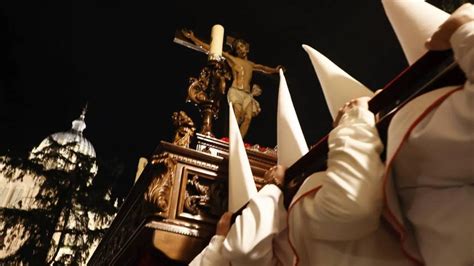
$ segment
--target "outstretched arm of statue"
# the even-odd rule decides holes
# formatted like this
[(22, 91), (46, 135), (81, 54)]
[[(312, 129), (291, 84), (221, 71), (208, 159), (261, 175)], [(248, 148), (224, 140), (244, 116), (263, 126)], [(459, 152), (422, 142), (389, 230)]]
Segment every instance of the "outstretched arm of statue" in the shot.
[(201, 40), (195, 36), (193, 31), (185, 29), (183, 29), (182, 32), (186, 38), (190, 39), (191, 41), (197, 45), (201, 46), (203, 48), (208, 51), (210, 49), (210, 45)]
[(279, 65), (278, 66), (274, 68), (255, 63), (254, 66), (254, 70), (262, 73), (269, 74), (278, 74), (280, 69), (282, 69), (285, 73), (286, 69), (283, 66)]

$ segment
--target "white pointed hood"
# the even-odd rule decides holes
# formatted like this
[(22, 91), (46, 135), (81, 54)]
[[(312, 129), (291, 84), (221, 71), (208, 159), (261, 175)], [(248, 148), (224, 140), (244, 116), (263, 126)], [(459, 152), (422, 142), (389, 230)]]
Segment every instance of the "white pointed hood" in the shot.
[(228, 211), (234, 212), (238, 210), (252, 198), (257, 194), (257, 191), (250, 165), (241, 135), (235, 116), (231, 102), (229, 104), (229, 155), (228, 200)]
[(427, 50), (424, 45), (425, 42), (449, 16), (449, 14), (438, 8), (422, 0), (382, 0), (383, 7), (402, 48), (408, 63), (411, 65), (427, 52)]
[(358, 81), (352, 77), (319, 52), (307, 45), (303, 45), (303, 47), (308, 54), (310, 58), (319, 80), (330, 112), (333, 120), (337, 117), (338, 111), (345, 103), (355, 98), (366, 96), (371, 97), (375, 94), (374, 93)]
[(280, 79), (278, 99), (277, 122), (277, 142), (278, 164), (288, 167), (290, 166), (303, 155), (308, 152), (308, 148), (291, 98), (285, 77), (282, 70), (280, 70)]

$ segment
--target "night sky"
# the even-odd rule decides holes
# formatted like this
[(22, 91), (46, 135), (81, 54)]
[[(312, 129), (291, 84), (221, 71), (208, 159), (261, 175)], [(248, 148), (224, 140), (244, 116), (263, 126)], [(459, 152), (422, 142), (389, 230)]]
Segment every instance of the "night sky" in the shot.
[[(131, 184), (139, 157), (150, 155), (161, 140), (171, 141), (173, 130), (171, 115), (174, 111), (185, 110), (200, 127), (199, 113), (195, 107), (185, 102), (188, 78), (197, 75), (206, 62), (206, 55), (172, 42), (176, 31), (182, 28), (192, 29), (198, 37), (209, 39), (211, 26), (219, 22), (224, 26), (226, 35), (243, 38), (250, 43), (249, 60), (269, 66), (285, 65), (288, 85), (307, 143), (313, 144), (330, 130), (330, 117), (318, 82), (310, 61), (300, 44), (307, 44), (320, 51), (354, 77), (373, 90), (382, 87), (406, 67), (406, 63), (394, 34), (379, 1), (351, 1), (333, 0), (311, 1), (224, 1), (220, 2), (192, 1), (181, 1), (175, 4), (162, 1), (117, 0), (95, 1), (1, 1), (0, 16), (0, 153), (25, 154), (51, 133), (69, 130), (72, 121), (80, 115), (82, 107), (88, 102), (89, 109), (86, 118), (87, 129), (83, 133), (93, 144), (100, 159), (115, 162), (124, 169), (121, 185), (125, 194)], [(272, 148), (276, 143), (276, 112), (278, 75), (255, 74), (254, 81), (263, 87), (263, 93), (258, 99), (263, 111), (252, 122), (246, 142)], [(214, 130), (218, 138), (225, 136), (227, 110), (224, 108)]]

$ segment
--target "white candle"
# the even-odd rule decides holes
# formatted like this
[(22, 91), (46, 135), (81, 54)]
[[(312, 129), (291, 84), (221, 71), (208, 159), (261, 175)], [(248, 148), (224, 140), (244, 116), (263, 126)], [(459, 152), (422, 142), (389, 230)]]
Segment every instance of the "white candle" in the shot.
[(211, 40), (209, 54), (209, 59), (214, 60), (219, 60), (222, 55), (222, 51), (224, 34), (224, 29), (222, 25), (217, 24), (212, 27), (211, 34)]

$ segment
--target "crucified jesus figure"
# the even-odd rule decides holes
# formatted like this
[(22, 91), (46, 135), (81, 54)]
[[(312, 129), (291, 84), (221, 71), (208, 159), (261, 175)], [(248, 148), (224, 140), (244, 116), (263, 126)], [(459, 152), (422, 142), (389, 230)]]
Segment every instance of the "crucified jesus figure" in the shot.
[[(252, 117), (256, 115), (255, 112), (249, 112), (245, 110), (245, 103), (252, 99), (256, 101), (253, 97), (251, 87), (252, 74), (255, 71), (267, 74), (276, 74), (284, 67), (278, 66), (274, 68), (255, 63), (249, 60), (248, 61), (249, 45), (246, 41), (240, 39), (235, 39), (232, 45), (235, 55), (225, 52), (221, 53), (228, 63), (232, 71), (233, 80), (227, 94), (228, 101), (232, 104), (240, 130), (242, 137), (244, 137), (248, 131)], [(210, 46), (195, 36), (193, 32), (188, 30), (182, 30), (183, 34), (189, 39), (196, 44), (209, 51)]]

